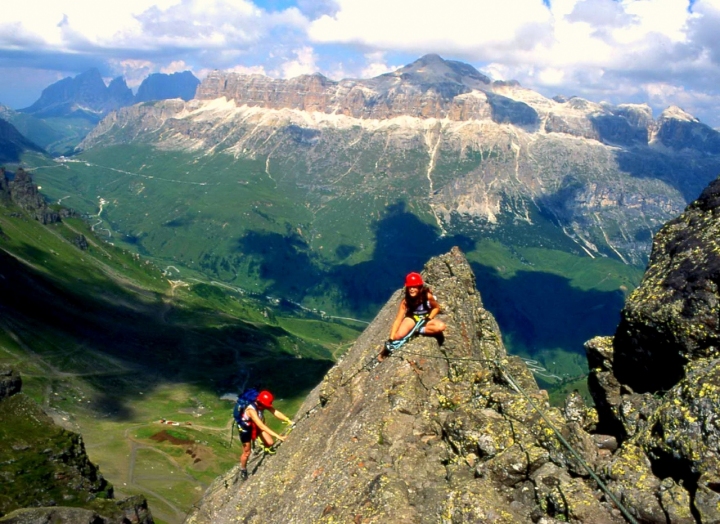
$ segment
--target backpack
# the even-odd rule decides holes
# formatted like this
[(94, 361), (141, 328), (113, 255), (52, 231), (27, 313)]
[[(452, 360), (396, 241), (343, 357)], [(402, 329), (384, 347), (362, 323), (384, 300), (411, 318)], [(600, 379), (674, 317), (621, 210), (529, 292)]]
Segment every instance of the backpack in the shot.
[(235, 420), (238, 424), (242, 424), (242, 417), (246, 408), (251, 404), (255, 402), (258, 396), (259, 392), (256, 388), (249, 388), (242, 392), (238, 397), (234, 406), (233, 412), (233, 416)]

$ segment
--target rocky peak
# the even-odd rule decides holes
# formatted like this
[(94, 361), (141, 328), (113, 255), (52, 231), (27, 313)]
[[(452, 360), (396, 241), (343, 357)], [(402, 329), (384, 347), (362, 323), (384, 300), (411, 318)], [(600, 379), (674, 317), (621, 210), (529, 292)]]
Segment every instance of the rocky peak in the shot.
[(688, 122), (699, 122), (697, 119), (677, 106), (670, 106), (662, 112), (658, 120), (660, 123), (666, 120), (676, 120)]
[(38, 190), (37, 186), (33, 182), (30, 173), (20, 168), (18, 168), (12, 181), (8, 183), (11, 200), (20, 207), (32, 215), (35, 219), (44, 224), (48, 224), (57, 222), (61, 219), (59, 213), (51, 210)]
[(623, 445), (607, 467), (614, 489), (634, 505), (639, 522), (720, 522), (720, 455), (717, 444), (720, 440), (720, 431), (715, 423), (720, 405), (720, 235), (720, 179), (716, 179), (678, 218), (667, 223), (654, 238), (651, 258), (641, 284), (629, 297), (621, 314), (621, 321), (614, 337), (599, 337), (586, 344), (590, 370), (589, 384), (600, 418), (600, 429), (614, 434)]
[[(467, 522), (528, 523), (551, 518), (577, 522), (623, 522), (617, 511), (597, 491), (582, 463), (596, 467), (601, 455), (596, 441), (587, 431), (594, 423), (593, 413), (577, 396), (565, 410), (549, 407), (547, 394), (540, 390), (521, 358), (507, 356), (494, 317), (483, 307), (473, 274), (463, 254), (455, 247), (450, 253), (430, 260), (424, 270), (425, 279), (441, 302), (448, 327), (444, 339), (418, 337), (379, 364), (376, 358), (396, 313), (401, 292), (395, 294), (347, 354), (308, 397), (296, 418), (296, 427), (275, 455), (264, 459), (247, 482), (238, 481), (236, 468), (212, 485), (199, 507), (189, 517), (187, 523), (266, 522), (383, 522), (406, 523)], [(575, 457), (559, 443), (553, 426), (579, 450)]]
[(144, 80), (139, 89), (137, 99), (133, 94), (122, 77), (114, 78), (107, 87), (98, 70), (93, 68), (73, 78), (65, 78), (47, 87), (36, 102), (28, 108), (21, 109), (20, 112), (28, 113), (40, 118), (55, 117), (78, 116), (97, 121), (110, 112), (140, 101), (174, 98), (191, 99), (199, 82), (190, 71), (171, 74), (152, 74)]
[(200, 81), (189, 71), (183, 71), (170, 74), (158, 73), (149, 75), (140, 85), (134, 100), (135, 103), (153, 100), (158, 100), (179, 98), (187, 101), (193, 98)]
[(656, 142), (678, 151), (687, 150), (693, 150), (708, 154), (720, 154), (720, 133), (708, 126), (702, 123), (694, 117), (676, 106), (673, 106), (662, 112), (657, 122), (657, 128), (653, 137)]
[(436, 84), (450, 82), (472, 86), (479, 84), (488, 85), (492, 82), (488, 77), (482, 74), (470, 65), (457, 61), (445, 60), (436, 54), (428, 54), (408, 65), (403, 67), (387, 76), (400, 77), (416, 84)]
[(117, 104), (116, 108), (123, 107), (132, 103), (134, 98), (132, 92), (128, 87), (124, 78), (122, 77), (115, 77), (110, 83), (107, 88), (108, 95), (110, 99), (114, 100)]
[(577, 393), (570, 395), (562, 408), (552, 408), (522, 360), (506, 354), (494, 317), (484, 308), (468, 263), (458, 249), (429, 261), (422, 273), (442, 304), (447, 329), (443, 340), (421, 337), (412, 340), (380, 364), (375, 358), (388, 332), (402, 293), (398, 291), (339, 363), (326, 376), (299, 410), (295, 428), (276, 454), (256, 463), (249, 481), (239, 481), (237, 468), (215, 481), (187, 523), (268, 522), (528, 523), (532, 522), (619, 523), (629, 521), (670, 524), (720, 521), (720, 430), (715, 423), (720, 403), (720, 178), (678, 218), (668, 223), (656, 236), (648, 270), (640, 287), (629, 298), (614, 337), (599, 337), (586, 343), (590, 373), (589, 384), (597, 409), (588, 408)]

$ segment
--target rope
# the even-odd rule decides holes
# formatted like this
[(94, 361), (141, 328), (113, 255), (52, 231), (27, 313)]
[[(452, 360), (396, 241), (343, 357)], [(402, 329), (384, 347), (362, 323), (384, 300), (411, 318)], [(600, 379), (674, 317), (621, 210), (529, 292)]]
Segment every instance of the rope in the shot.
[(565, 446), (599, 486), (619, 509), (631, 524), (638, 524), (627, 508), (615, 497), (609, 489), (594, 472), (585, 461), (566, 439), (562, 435), (543, 412), (535, 403), (523, 388), (517, 384), (513, 378), (509, 375), (499, 360), (494, 363), (503, 375), (505, 379), (515, 390), (523, 395), (527, 401), (538, 413), (548, 425), (563, 445)]

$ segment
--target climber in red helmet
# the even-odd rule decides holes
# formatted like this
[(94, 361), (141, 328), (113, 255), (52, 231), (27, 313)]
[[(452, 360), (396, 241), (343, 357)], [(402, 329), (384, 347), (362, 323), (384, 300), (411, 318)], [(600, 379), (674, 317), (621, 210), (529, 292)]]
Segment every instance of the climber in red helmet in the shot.
[(445, 331), (445, 323), (436, 318), (442, 309), (427, 285), (426, 286), (420, 274), (412, 271), (405, 277), (405, 295), (399, 306), (398, 312), (390, 333), (390, 340), (399, 340), (408, 334), (419, 320), (424, 318), (426, 322), (419, 332), (423, 335), (433, 336)]
[(254, 439), (259, 437), (262, 441), (264, 445), (264, 452), (274, 454), (272, 447), (274, 443), (273, 437), (282, 441), (286, 438), (278, 434), (268, 427), (264, 421), (264, 411), (267, 410), (280, 420), (292, 425), (292, 422), (288, 417), (272, 406), (274, 397), (269, 391), (264, 390), (259, 392), (255, 401), (248, 404), (243, 413), (241, 421), (239, 424), (240, 433), (240, 437), (243, 447), (243, 452), (240, 459), (241, 471), (241, 479), (246, 480), (248, 476), (247, 469), (247, 462), (251, 452), (251, 446)]
[[(436, 318), (442, 309), (427, 285), (426, 286), (420, 274), (413, 272), (407, 275), (405, 281), (405, 295), (399, 306), (397, 315), (391, 329), (390, 336), (390, 342), (402, 339), (410, 334), (420, 320), (424, 320), (424, 324), (419, 328), (419, 334), (430, 336), (441, 336), (446, 327), (445, 323)], [(387, 343), (385, 348), (378, 358), (382, 361), (389, 353)]]

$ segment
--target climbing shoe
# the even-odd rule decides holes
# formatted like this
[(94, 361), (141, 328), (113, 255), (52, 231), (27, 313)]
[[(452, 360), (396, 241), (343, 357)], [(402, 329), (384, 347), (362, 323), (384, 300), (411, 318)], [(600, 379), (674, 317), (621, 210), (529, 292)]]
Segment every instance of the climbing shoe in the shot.
[(276, 454), (276, 450), (272, 447), (263, 446), (262, 449), (263, 453), (267, 455), (272, 455)]
[(245, 469), (241, 469), (240, 474), (240, 478), (243, 482), (244, 481), (248, 479), (248, 471)]

